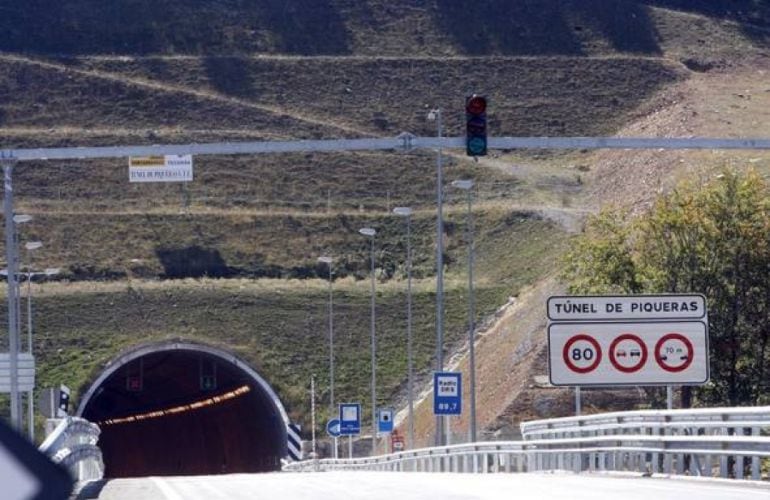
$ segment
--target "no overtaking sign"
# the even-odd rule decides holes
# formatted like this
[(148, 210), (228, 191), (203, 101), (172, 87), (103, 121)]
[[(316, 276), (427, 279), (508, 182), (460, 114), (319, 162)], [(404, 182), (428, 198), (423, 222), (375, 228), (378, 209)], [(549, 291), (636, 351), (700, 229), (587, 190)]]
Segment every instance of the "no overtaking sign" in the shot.
[(705, 298), (701, 295), (658, 295), (654, 296), (591, 296), (551, 297), (548, 301), (549, 376), (552, 384), (559, 386), (668, 385), (670, 384), (697, 385), (707, 382), (709, 378), (708, 334)]

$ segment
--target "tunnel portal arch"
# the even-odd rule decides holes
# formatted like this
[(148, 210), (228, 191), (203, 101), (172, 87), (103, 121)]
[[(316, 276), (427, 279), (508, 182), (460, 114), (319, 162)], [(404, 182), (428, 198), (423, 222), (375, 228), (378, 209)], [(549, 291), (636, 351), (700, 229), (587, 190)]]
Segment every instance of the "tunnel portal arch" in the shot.
[(106, 477), (123, 477), (157, 475), (181, 475), (272, 471), (280, 469), (280, 460), (287, 456), (286, 431), (289, 420), (285, 408), (269, 383), (247, 363), (232, 353), (213, 346), (188, 341), (168, 341), (139, 346), (123, 352), (111, 361), (90, 385), (80, 400), (77, 415), (99, 424), (103, 428), (99, 443), (105, 458)]

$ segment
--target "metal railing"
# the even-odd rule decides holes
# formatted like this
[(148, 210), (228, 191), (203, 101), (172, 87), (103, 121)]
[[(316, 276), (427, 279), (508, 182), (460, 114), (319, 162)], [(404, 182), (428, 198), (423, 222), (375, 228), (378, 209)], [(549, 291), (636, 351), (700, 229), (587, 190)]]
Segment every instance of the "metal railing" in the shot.
[(101, 451), (97, 445), (100, 432), (99, 426), (84, 419), (76, 417), (66, 417), (61, 420), (55, 429), (40, 446), (39, 450), (44, 453), (55, 462), (67, 468), (74, 480), (79, 482), (102, 479), (104, 471), (104, 466)]
[[(724, 437), (730, 442), (736, 442), (733, 438), (744, 439), (748, 444), (754, 440), (758, 443), (762, 442), (761, 436), (770, 429), (770, 407), (732, 407), (677, 410), (650, 410), (608, 413), (596, 415), (534, 421), (521, 424), (522, 435), (525, 440), (632, 434), (644, 436), (675, 436), (683, 443), (703, 441), (707, 439), (718, 440)], [(692, 453), (675, 455), (669, 451), (664, 466), (671, 468), (670, 461), (676, 462), (676, 473), (682, 474), (686, 472), (711, 476), (714, 468), (712, 461), (718, 454), (718, 476), (740, 478), (748, 474), (753, 479), (760, 479), (762, 454), (736, 454), (722, 453), (696, 454)], [(657, 463), (654, 456), (650, 464), (654, 467)]]
[(704, 433), (707, 429), (711, 430), (728, 431), (732, 434), (740, 430), (764, 428), (770, 428), (770, 407), (734, 407), (730, 408), (713, 408), (678, 410), (646, 410), (626, 412), (617, 412), (575, 417), (570, 417), (524, 422), (520, 426), (524, 440), (543, 438), (563, 437), (578, 433), (584, 436), (593, 433), (601, 434), (611, 432), (616, 434), (620, 432), (644, 434), (661, 430), (665, 431), (698, 430), (695, 434)]
[(588, 471), (632, 471), (648, 474), (657, 473), (762, 480), (762, 460), (770, 461), (770, 438), (766, 435), (770, 427), (770, 407), (756, 408), (723, 408), (704, 410), (684, 410), (627, 412), (522, 423), (523, 441), (483, 442), (422, 449), (366, 458), (294, 462), (283, 467), (288, 471), (335, 470), (380, 470), (395, 471), (496, 473), (501, 472), (527, 472), (551, 470)]

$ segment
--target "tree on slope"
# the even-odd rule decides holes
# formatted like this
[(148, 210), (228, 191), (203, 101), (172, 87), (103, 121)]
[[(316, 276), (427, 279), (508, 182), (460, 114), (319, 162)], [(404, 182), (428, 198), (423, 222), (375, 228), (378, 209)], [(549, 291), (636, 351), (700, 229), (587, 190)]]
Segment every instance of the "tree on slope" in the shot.
[[(588, 220), (584, 233), (577, 237), (572, 250), (565, 258), (563, 276), (572, 293), (702, 293), (707, 297), (709, 316), (711, 383), (694, 391), (698, 402), (710, 404), (766, 404), (770, 401), (768, 375), (770, 356), (770, 213), (770, 188), (756, 172), (743, 174), (727, 171), (700, 188), (683, 182), (672, 193), (660, 197), (646, 215), (629, 221), (626, 213), (606, 209)], [(690, 405), (690, 390), (684, 390), (682, 404)]]

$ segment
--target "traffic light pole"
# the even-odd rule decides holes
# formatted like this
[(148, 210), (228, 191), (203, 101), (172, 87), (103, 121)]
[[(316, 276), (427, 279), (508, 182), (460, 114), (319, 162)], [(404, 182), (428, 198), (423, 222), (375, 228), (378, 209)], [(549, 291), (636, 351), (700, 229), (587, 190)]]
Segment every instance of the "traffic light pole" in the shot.
[[(443, 345), (444, 313), (443, 280), (443, 234), (444, 230), (443, 223), (443, 167), (442, 150), (440, 145), (437, 149), (437, 223), (436, 262), (437, 275), (436, 296), (436, 371), (441, 372), (443, 368)], [(435, 424), (435, 446), (444, 446), (444, 418), (437, 414)], [(437, 140), (442, 140), (442, 114), (440, 109), (431, 111), (437, 122)]]

